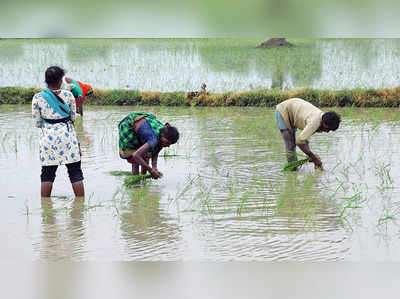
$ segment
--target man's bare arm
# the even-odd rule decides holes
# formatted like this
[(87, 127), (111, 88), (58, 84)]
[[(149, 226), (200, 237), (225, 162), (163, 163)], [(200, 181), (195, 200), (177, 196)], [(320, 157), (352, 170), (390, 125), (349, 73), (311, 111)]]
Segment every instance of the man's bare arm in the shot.
[(315, 165), (317, 167), (321, 169), (322, 169), (322, 163), (318, 156), (317, 156), (310, 150), (309, 146), (308, 141), (306, 143), (302, 144), (298, 144), (298, 146), (310, 159)]

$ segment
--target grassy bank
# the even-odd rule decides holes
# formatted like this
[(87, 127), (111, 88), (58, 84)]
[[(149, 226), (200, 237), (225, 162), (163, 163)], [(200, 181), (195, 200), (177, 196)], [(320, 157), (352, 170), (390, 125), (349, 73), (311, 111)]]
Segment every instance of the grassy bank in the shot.
[[(202, 94), (191, 99), (186, 92), (167, 92), (167, 93), (148, 91), (126, 90), (105, 90), (95, 89), (94, 94), (88, 98), (86, 103), (96, 105), (153, 105), (176, 106), (260, 106), (271, 107), (284, 100), (294, 97), (302, 98), (316, 105), (325, 107), (334, 106), (378, 107), (398, 107), (400, 104), (400, 87), (390, 89), (363, 89), (341, 90), (334, 91), (330, 90), (302, 89), (288, 91), (284, 91), (276, 89), (247, 91), (239, 92), (215, 93)], [(35, 93), (41, 89), (33, 88), (4, 87), (0, 89), (0, 104), (26, 104), (31, 103), (32, 98)]]

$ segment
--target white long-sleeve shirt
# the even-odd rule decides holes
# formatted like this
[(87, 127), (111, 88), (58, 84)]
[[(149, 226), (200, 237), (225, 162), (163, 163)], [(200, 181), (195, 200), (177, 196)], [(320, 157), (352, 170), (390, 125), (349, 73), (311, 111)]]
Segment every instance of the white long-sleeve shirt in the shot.
[(293, 130), (296, 128), (302, 130), (301, 134), (296, 137), (296, 144), (304, 144), (314, 133), (318, 131), (321, 125), (322, 119), (322, 115), (325, 113), (310, 103), (302, 99), (298, 98), (293, 98), (286, 100), (277, 105), (276, 109), (280, 112), (289, 130)]

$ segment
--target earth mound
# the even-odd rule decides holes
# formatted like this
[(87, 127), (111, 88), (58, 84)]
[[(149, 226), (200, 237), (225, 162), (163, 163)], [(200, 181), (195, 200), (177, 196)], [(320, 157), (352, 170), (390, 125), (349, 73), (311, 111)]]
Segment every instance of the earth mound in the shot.
[(287, 38), (272, 38), (262, 43), (258, 46), (256, 47), (260, 48), (264, 48), (279, 47), (290, 47), (294, 46), (285, 39)]

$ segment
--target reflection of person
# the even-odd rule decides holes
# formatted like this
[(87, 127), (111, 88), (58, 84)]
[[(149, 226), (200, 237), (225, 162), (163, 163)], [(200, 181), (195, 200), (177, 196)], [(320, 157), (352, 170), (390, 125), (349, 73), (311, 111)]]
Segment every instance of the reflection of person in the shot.
[[(119, 147), (120, 157), (132, 164), (132, 174), (137, 175), (139, 172), (139, 165), (141, 165), (141, 173), (145, 174), (148, 170), (152, 177), (156, 179), (160, 177), (161, 175), (157, 168), (157, 163), (158, 155), (163, 147), (168, 147), (178, 141), (179, 137), (179, 133), (177, 129), (167, 123), (164, 125), (156, 119), (154, 115), (150, 113), (140, 112), (133, 112), (124, 118), (119, 124)], [(152, 166), (148, 166), (150, 156), (152, 159)]]
[(127, 249), (127, 253), (130, 258), (139, 259), (155, 259), (159, 260), (164, 257), (174, 258), (180, 254), (175, 251), (178, 245), (180, 231), (179, 226), (168, 218), (163, 210), (162, 205), (160, 205), (161, 191), (154, 188), (151, 190), (139, 187), (135, 187), (131, 193), (127, 193), (128, 198), (124, 198), (124, 207), (119, 214), (120, 219), (121, 239), (126, 241)]
[(90, 139), (90, 134), (85, 130), (84, 125), (82, 118), (79, 118), (75, 120), (74, 125), (75, 131), (77, 136), (80, 143), (81, 154), (84, 155), (85, 155), (85, 151), (86, 151), (91, 147), (93, 142), (91, 138)]
[[(82, 249), (84, 245), (84, 228), (83, 224), (84, 212), (84, 197), (75, 197), (70, 208), (68, 206), (69, 216), (65, 212), (66, 205), (62, 210), (62, 212), (54, 207), (54, 203), (50, 197), (46, 198), (42, 198), (42, 235), (43, 239), (41, 243), (41, 255), (44, 260), (51, 260), (58, 261), (61, 259), (67, 260), (80, 259), (82, 258)], [(58, 218), (67, 217), (66, 221)]]
[(93, 91), (91, 86), (64, 76), (62, 82), (61, 89), (71, 91), (75, 98), (76, 102), (76, 106), (77, 112), (81, 115), (83, 115), (83, 103), (86, 97), (90, 95), (94, 92)]
[(84, 196), (83, 176), (81, 168), (81, 155), (79, 145), (74, 128), (73, 123), (76, 117), (76, 109), (74, 97), (71, 92), (60, 89), (64, 70), (56, 66), (52, 66), (47, 69), (45, 73), (45, 79), (48, 86), (45, 90), (34, 95), (32, 102), (32, 115), (35, 127), (41, 128), (40, 141), (40, 159), (42, 167), (41, 174), (41, 197), (50, 197), (58, 165), (66, 165), (71, 183), (75, 194), (78, 197)]
[[(297, 160), (296, 151), (296, 144), (303, 151), (318, 168), (322, 169), (322, 163), (318, 156), (311, 151), (308, 144), (308, 139), (316, 132), (324, 132), (335, 131), (339, 126), (341, 120), (339, 115), (335, 112), (331, 111), (325, 113), (310, 103), (299, 98), (293, 98), (282, 102), (276, 106), (275, 115), (277, 126), (280, 130), (286, 146), (287, 158), (289, 162)], [(295, 137), (296, 129), (303, 130), (297, 138)]]

